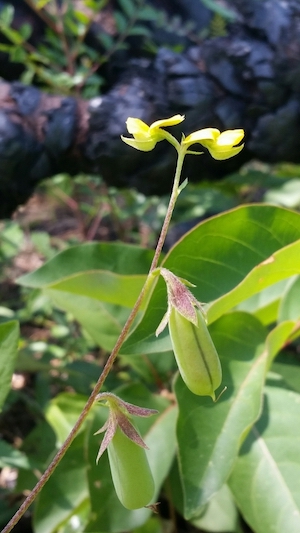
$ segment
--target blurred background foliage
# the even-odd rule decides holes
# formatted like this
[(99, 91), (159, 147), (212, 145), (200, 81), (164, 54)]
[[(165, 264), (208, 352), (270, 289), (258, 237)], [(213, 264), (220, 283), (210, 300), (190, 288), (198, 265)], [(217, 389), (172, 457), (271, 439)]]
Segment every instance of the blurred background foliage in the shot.
[[(208, 25), (199, 30), (196, 22), (192, 20), (185, 21), (179, 14), (170, 15), (155, 2), (153, 6), (141, 0), (82, 0), (73, 2), (69, 0), (24, 0), (24, 14), (21, 18), (20, 2), (2, 3), (0, 14), (0, 31), (2, 35), (0, 46), (1, 57), (8, 55), (10, 63), (7, 73), (10, 80), (10, 71), (19, 73), (19, 80), (26, 84), (37, 84), (50, 92), (91, 98), (98, 95), (106, 82), (105, 75), (110, 62), (118, 54), (121, 61), (124, 57), (120, 52), (131, 49), (135, 55), (146, 54), (154, 55), (160, 46), (166, 46), (175, 51), (182, 51), (186, 37), (193, 42), (198, 43), (207, 36), (226, 36), (226, 23), (235, 19), (234, 13), (216, 0), (198, 0), (213, 13)], [(12, 63), (19, 66), (19, 69), (12, 68)]]

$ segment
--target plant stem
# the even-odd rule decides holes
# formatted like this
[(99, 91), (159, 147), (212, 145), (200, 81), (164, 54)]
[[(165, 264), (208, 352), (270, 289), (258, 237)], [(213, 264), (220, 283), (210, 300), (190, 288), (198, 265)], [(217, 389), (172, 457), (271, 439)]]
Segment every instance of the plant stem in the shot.
[(178, 190), (183, 163), (186, 151), (185, 147), (181, 146), (178, 150), (178, 156), (176, 169), (172, 191), (169, 202), (167, 211), (161, 231), (159, 239), (156, 248), (152, 263), (150, 268), (149, 275), (156, 267), (157, 269), (159, 259), (166, 237), (174, 209), (178, 195)]
[(169, 226), (178, 195), (178, 190), (183, 163), (187, 149), (176, 142), (176, 146), (174, 142), (171, 143), (176, 147), (178, 154), (177, 163), (173, 186), (167, 211), (153, 258), (146, 281), (132, 310), (106, 363), (100, 376), (77, 421), (68, 436), (48, 467), (35, 486), (13, 517), (4, 528), (1, 533), (9, 533), (18, 522), (46, 483), (56, 468), (74, 439), (92, 407), (99, 392), (105, 380), (111, 369), (121, 347), (125, 340), (136, 317), (147, 289), (152, 279), (151, 273), (157, 268), (160, 256)]

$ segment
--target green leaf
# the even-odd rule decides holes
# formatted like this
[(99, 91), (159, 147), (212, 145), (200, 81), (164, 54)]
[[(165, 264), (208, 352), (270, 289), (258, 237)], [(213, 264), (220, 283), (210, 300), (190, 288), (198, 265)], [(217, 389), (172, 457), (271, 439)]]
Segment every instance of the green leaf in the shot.
[(140, 7), (139, 12), (139, 20), (154, 21), (156, 21), (158, 18), (158, 10), (148, 5), (144, 5)]
[(133, 306), (141, 290), (146, 278), (145, 275), (140, 275), (132, 276), (115, 274), (114, 272), (105, 271), (99, 272), (87, 271), (89, 272), (82, 273), (75, 275), (55, 284), (51, 285), (51, 289), (84, 296), (106, 302), (119, 305), (123, 304), (124, 306), (129, 307)]
[(31, 35), (32, 33), (32, 27), (30, 24), (24, 23), (19, 29), (19, 31), (24, 41), (27, 41)]
[(74, 9), (73, 14), (75, 18), (85, 26), (87, 26), (90, 22), (90, 17), (83, 12), (78, 10)]
[(128, 21), (120, 11), (114, 11), (114, 17), (118, 33), (125, 33), (128, 27)]
[(292, 320), (299, 319), (300, 315), (300, 277), (297, 277), (290, 280), (285, 290), (279, 307), (278, 320), (282, 321), (292, 319)]
[(300, 416), (300, 395), (296, 393), (274, 386), (268, 386), (266, 390), (263, 413), (259, 420), (252, 428), (242, 448), (229, 482), (230, 487), (243, 516), (255, 533), (300, 533), (300, 489), (299, 485), (300, 469), (300, 457), (299, 453), (300, 441), (299, 422)]
[(15, 489), (16, 493), (32, 490), (37, 481), (38, 472), (43, 472), (46, 468), (49, 462), (49, 457), (53, 457), (56, 447), (56, 436), (53, 429), (51, 427), (45, 420), (41, 420), (25, 438), (22, 444), (22, 451), (27, 457), (31, 465), (37, 465), (35, 467), (31, 466), (30, 470), (20, 466), (18, 474), (17, 483)]
[(15, 11), (14, 7), (11, 5), (7, 5), (1, 8), (0, 17), (1, 25), (8, 26), (8, 28), (11, 24), (13, 20)]
[(11, 386), (11, 379), (16, 363), (19, 332), (19, 324), (15, 321), (11, 321), (0, 324), (0, 411)]
[(23, 39), (20, 33), (16, 30), (15, 30), (8, 26), (5, 26), (1, 21), (0, 24), (1, 31), (9, 41), (11, 41), (12, 44), (20, 45), (23, 41)]
[(232, 22), (236, 20), (236, 15), (235, 11), (229, 9), (221, 4), (215, 0), (201, 0), (201, 1), (207, 8), (216, 13), (217, 13), (222, 16), (226, 20), (228, 20)]
[(37, 288), (45, 288), (85, 296), (102, 301), (129, 307), (133, 306), (144, 282), (153, 256), (153, 252), (135, 246), (118, 243), (88, 243), (70, 248), (60, 253), (36, 271), (19, 278), (18, 283), (25, 286)]
[(148, 354), (141, 357), (140, 355), (120, 355), (121, 366), (128, 366), (137, 373), (138, 376), (142, 378), (143, 382), (156, 387), (164, 383), (168, 383), (170, 376), (177, 369), (173, 351), (154, 354)]
[(172, 349), (171, 343), (167, 328), (157, 337), (155, 336), (155, 332), (163, 316), (167, 309), (167, 295), (165, 283), (161, 277), (158, 280), (157, 284), (144, 315), (137, 327), (129, 336), (122, 346), (120, 352), (122, 354), (141, 354), (146, 353), (148, 354), (168, 351)]
[(282, 280), (270, 286), (239, 304), (236, 308), (239, 310), (245, 311), (254, 314), (264, 325), (268, 325), (277, 321), (279, 307), (282, 296), (292, 281), (288, 279), (286, 280)]
[(99, 12), (107, 5), (108, 1), (109, 0), (85, 0), (84, 4), (87, 7), (98, 13)]
[(8, 44), (0, 44), (0, 51), (2, 51), (8, 53), (11, 51), (12, 45)]
[(22, 468), (27, 470), (29, 469), (36, 468), (37, 463), (29, 459), (25, 454), (14, 448), (4, 440), (0, 440), (0, 467), (9, 466), (15, 468)]
[(136, 17), (137, 7), (135, 3), (131, 0), (118, 0), (118, 2), (121, 8), (128, 18), (134, 18)]
[(245, 313), (235, 312), (224, 316), (212, 325), (211, 333), (221, 360), (223, 375), (222, 386), (229, 387), (214, 405), (210, 398), (195, 396), (186, 388), (181, 379), (176, 379), (175, 390), (179, 407), (179, 414), (177, 431), (181, 477), (184, 496), (184, 516), (189, 519), (197, 516), (215, 493), (219, 490), (229, 477), (238, 453), (240, 446), (251, 427), (260, 414), (263, 388), (266, 374), (272, 360), (292, 332), (294, 325), (292, 321), (280, 324), (267, 337), (267, 332), (257, 319)]
[(121, 331), (130, 311), (124, 307), (107, 304), (88, 297), (75, 295), (61, 291), (49, 290), (44, 291), (51, 299), (54, 305), (70, 313), (79, 321), (82, 326), (96, 343), (108, 351), (112, 349)]
[(10, 56), (10, 60), (14, 62), (26, 63), (27, 57), (28, 57), (27, 52), (23, 47), (22, 49), (22, 44), (21, 44), (14, 47), (11, 47)]
[[(65, 455), (39, 495), (34, 512), (34, 533), (56, 533), (58, 529), (68, 522), (75, 515), (78, 523), (85, 518), (90, 507), (87, 477), (87, 464), (85, 458), (85, 433), (86, 421)], [(46, 418), (56, 435), (56, 446), (59, 448), (70, 432), (79, 416), (86, 402), (86, 397), (78, 394), (62, 393), (54, 398), (50, 403), (46, 411)]]
[[(24, 233), (20, 227), (16, 222), (12, 221), (8, 221), (2, 229), (1, 227), (0, 242), (0, 257), (10, 258), (15, 256), (21, 248), (22, 244), (24, 241)], [(7, 51), (5, 48), (2, 50)]]
[(264, 197), (264, 201), (271, 203), (278, 204), (288, 208), (292, 208), (296, 209), (299, 205), (300, 199), (300, 181), (299, 177), (294, 179), (286, 180), (277, 187), (267, 191)]
[(71, 313), (98, 344), (105, 349), (110, 350), (112, 349), (121, 331), (129, 313), (129, 308), (134, 305), (144, 284), (153, 256), (153, 252), (135, 246), (118, 243), (90, 243), (82, 245), (75, 246), (59, 254), (36, 271), (20, 278), (19, 283), (26, 286), (43, 289), (55, 305), (64, 310)]
[(40, 9), (44, 8), (51, 0), (37, 0), (37, 8)]
[[(46, 412), (46, 419), (55, 432), (57, 437), (57, 446), (61, 446), (69, 434), (82, 411), (87, 400), (85, 396), (77, 394), (65, 393), (61, 393), (52, 400), (49, 405)], [(81, 431), (82, 431), (84, 426), (82, 426)]]
[(103, 31), (97, 34), (97, 38), (106, 50), (109, 51), (114, 47), (114, 41), (112, 37), (108, 34)]
[[(300, 214), (274, 206), (262, 205), (251, 205), (237, 208), (212, 218), (201, 223), (183, 237), (171, 250), (162, 263), (164, 267), (195, 284), (193, 293), (200, 302), (211, 302), (207, 310), (208, 323), (211, 323), (223, 314), (245, 300), (269, 286), (300, 272)], [(122, 353), (148, 353), (169, 350), (171, 346), (166, 332), (156, 339), (155, 330), (167, 308), (166, 292), (162, 281), (160, 279), (154, 291), (148, 307), (140, 323), (128, 338), (122, 348)]]
[(292, 388), (296, 392), (300, 393), (300, 362), (297, 353), (293, 352), (283, 351), (276, 359), (273, 363), (272, 369), (277, 375), (281, 377), (283, 381), (286, 388)]
[(162, 521), (160, 516), (151, 516), (149, 520), (144, 524), (141, 527), (134, 529), (132, 533), (164, 533), (164, 530)]
[(192, 521), (192, 524), (199, 529), (210, 532), (227, 533), (236, 533), (239, 521), (238, 511), (233, 499), (232, 495), (226, 483), (214, 496), (209, 503), (203, 515)]
[(271, 256), (256, 266), (237, 287), (212, 303), (208, 310), (207, 314), (209, 322), (213, 321), (220, 316), (234, 305), (246, 299), (249, 295), (254, 294), (267, 287), (281, 280), (292, 276), (300, 272), (300, 240), (285, 247), (276, 252)]
[(60, 463), (47, 482), (36, 501), (33, 520), (35, 533), (56, 533), (62, 525), (68, 521), (71, 517), (80, 515), (83, 506), (89, 507), (89, 496), (87, 480), (87, 466), (84, 455), (84, 442), (85, 436), (82, 432), (75, 439)]
[(145, 437), (145, 441), (149, 449), (148, 454), (148, 459), (155, 482), (156, 490), (155, 501), (158, 499), (160, 487), (161, 487), (168, 473), (174, 459), (176, 448), (176, 435), (175, 431), (178, 412), (177, 406), (172, 405), (162, 413), (152, 426)]
[(130, 29), (129, 34), (130, 36), (135, 35), (140, 35), (145, 36), (150, 38), (152, 35), (150, 30), (144, 26), (140, 25), (135, 25)]

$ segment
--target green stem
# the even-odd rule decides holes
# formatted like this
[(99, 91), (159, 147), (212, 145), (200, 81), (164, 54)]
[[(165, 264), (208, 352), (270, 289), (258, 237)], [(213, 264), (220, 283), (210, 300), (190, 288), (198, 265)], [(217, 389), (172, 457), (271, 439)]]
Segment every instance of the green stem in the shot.
[(178, 190), (184, 159), (187, 149), (183, 146), (179, 145), (177, 163), (173, 186), (167, 211), (161, 231), (159, 239), (156, 248), (155, 253), (150, 269), (149, 274), (158, 266), (159, 259), (168, 230), (174, 209), (178, 195)]
[(14, 527), (29, 507), (48, 480), (56, 468), (74, 439), (92, 407), (99, 392), (106, 378), (110, 371), (122, 345), (124, 342), (137, 315), (143, 299), (152, 280), (151, 274), (157, 268), (160, 256), (169, 226), (178, 195), (178, 190), (183, 163), (187, 148), (181, 145), (172, 136), (172, 143), (167, 134), (167, 140), (173, 144), (177, 150), (178, 154), (177, 163), (173, 186), (167, 211), (155, 252), (147, 278), (139, 296), (106, 363), (100, 376), (77, 421), (68, 436), (50, 464), (33, 489), (13, 517), (4, 528), (1, 533), (9, 533)]

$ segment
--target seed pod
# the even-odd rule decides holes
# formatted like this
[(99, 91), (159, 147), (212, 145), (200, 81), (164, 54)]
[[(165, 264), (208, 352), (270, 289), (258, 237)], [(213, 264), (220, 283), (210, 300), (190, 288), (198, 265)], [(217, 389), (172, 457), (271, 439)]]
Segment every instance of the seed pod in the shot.
[(196, 326), (179, 313), (173, 306), (170, 311), (169, 324), (169, 330), (174, 353), (181, 376), (187, 386), (194, 394), (203, 396), (207, 395), (212, 397), (215, 401), (215, 391), (221, 383), (222, 373), (219, 357), (207, 327), (205, 319), (201, 311), (196, 309), (198, 321), (198, 326)]
[(151, 471), (148, 462), (145, 449), (135, 443), (126, 436), (118, 426), (115, 434), (108, 446), (108, 454), (113, 483), (118, 497), (123, 506), (131, 510), (137, 509), (146, 506), (150, 502), (154, 495), (154, 483)]

